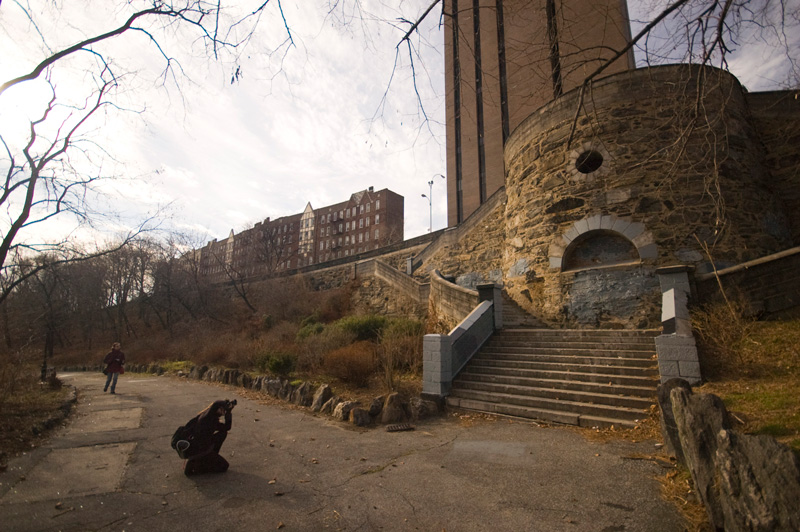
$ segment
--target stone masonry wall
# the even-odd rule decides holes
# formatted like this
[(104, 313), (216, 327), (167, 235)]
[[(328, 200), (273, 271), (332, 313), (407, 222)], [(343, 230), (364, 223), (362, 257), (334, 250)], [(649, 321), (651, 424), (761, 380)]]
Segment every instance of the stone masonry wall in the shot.
[(767, 186), (775, 191), (783, 204), (789, 216), (793, 245), (800, 245), (800, 189), (797, 185), (800, 178), (800, 91), (781, 91), (777, 92), (751, 93), (746, 95), (753, 121), (766, 154), (765, 163), (772, 177)]
[(426, 260), (422, 267), (415, 271), (414, 276), (421, 281), (427, 281), (432, 270), (437, 269), (446, 276), (455, 278), (457, 285), (474, 290), (477, 285), (488, 282), (502, 283), (501, 257), (505, 230), (503, 221), (505, 205), (500, 202), (495, 210), (469, 231), (458, 241), (437, 251), (434, 255)]
[(428, 301), (418, 302), (404, 294), (382, 279), (377, 277), (368, 277), (359, 280), (359, 284), (352, 297), (353, 310), (358, 314), (377, 314), (395, 317), (405, 317), (415, 319), (419, 319), (427, 313)]
[(677, 65), (620, 73), (596, 82), (582, 99), (582, 112), (575, 118), (581, 102), (579, 91), (570, 92), (531, 116), (512, 133), (506, 145), (506, 178), (505, 241), (502, 264), (507, 292), (533, 315), (563, 326), (648, 327), (658, 325), (660, 296), (654, 272), (658, 266), (685, 264), (708, 270), (708, 251), (718, 265), (735, 264), (787, 248), (791, 241), (783, 208), (763, 182), (768, 178), (740, 84), (732, 76), (716, 69)]

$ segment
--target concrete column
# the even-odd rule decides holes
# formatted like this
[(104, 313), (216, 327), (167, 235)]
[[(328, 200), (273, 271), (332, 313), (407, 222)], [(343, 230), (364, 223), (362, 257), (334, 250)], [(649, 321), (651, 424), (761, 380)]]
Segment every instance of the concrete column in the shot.
[(414, 258), (415, 257), (408, 257), (406, 260), (406, 274), (410, 276), (411, 275), (413, 274), (414, 270), (413, 266)]
[(503, 314), (503, 308), (502, 289), (501, 285), (492, 283), (478, 285), (476, 288), (479, 295), (479, 303), (485, 301), (490, 301), (493, 303), (494, 321), (494, 330), (498, 330), (502, 328), (503, 324), (502, 316)]
[(434, 334), (424, 335), (423, 344), (423, 386), (422, 395), (435, 399), (440, 399), (449, 393), (452, 381), (452, 350), (450, 338), (446, 335)]
[(682, 378), (694, 385), (701, 383), (700, 365), (695, 342), (692, 331), (688, 304), (691, 290), (688, 275), (689, 268), (684, 265), (657, 269), (662, 293), (662, 334), (655, 339), (658, 356), (660, 377), (662, 383), (672, 378)]

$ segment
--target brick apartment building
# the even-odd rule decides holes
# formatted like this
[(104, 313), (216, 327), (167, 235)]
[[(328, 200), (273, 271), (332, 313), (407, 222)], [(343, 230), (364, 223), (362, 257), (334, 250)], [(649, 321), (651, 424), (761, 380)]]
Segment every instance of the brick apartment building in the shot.
[(229, 279), (277, 274), (286, 271), (345, 257), (350, 257), (404, 240), (404, 198), (388, 189), (376, 191), (371, 188), (352, 194), (347, 201), (314, 210), (309, 202), (303, 212), (257, 223), (251, 228), (237, 234), (233, 232), (224, 240), (213, 240), (195, 253), (201, 275), (214, 282), (223, 282)]

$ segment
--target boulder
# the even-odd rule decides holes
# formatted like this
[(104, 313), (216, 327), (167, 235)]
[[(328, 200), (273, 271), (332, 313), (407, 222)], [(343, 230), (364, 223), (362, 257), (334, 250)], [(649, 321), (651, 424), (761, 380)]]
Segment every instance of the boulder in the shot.
[(333, 396), (327, 401), (323, 405), (320, 410), (320, 413), (326, 415), (332, 415), (337, 405), (341, 403), (341, 399), (337, 396)]
[(727, 411), (722, 400), (713, 394), (696, 394), (679, 387), (672, 389), (670, 394), (675, 422), (677, 427), (686, 466), (690, 471), (696, 490), (708, 513), (711, 525), (716, 529), (724, 530), (724, 518), (721, 506), (719, 488), (715, 480), (715, 469), (714, 465), (717, 449), (717, 436), (721, 430), (730, 430), (730, 423)]
[(800, 513), (797, 508), (800, 497), (800, 461), (790, 449), (768, 436), (740, 435), (732, 431), (721, 430), (718, 435), (716, 458), (716, 469), (725, 531), (729, 532), (779, 530), (800, 530)]
[(269, 379), (266, 383), (266, 387), (268, 394), (274, 397), (279, 397), (282, 386), (281, 380), (277, 379)]
[(407, 419), (407, 415), (401, 397), (396, 391), (387, 396), (383, 406), (381, 417), (381, 422), (384, 424), (396, 423), (405, 421)]
[(240, 373), (236, 380), (237, 386), (245, 388), (250, 388), (253, 378), (249, 375), (245, 373)]
[(659, 405), (661, 412), (661, 426), (664, 443), (667, 454), (676, 458), (680, 463), (685, 465), (685, 461), (675, 420), (671, 398), (671, 391), (676, 388), (681, 388), (691, 394), (691, 386), (686, 380), (679, 378), (672, 378), (658, 386), (657, 396)]
[(313, 386), (308, 382), (303, 381), (292, 393), (291, 402), (300, 406), (307, 407), (311, 405), (313, 400)]
[(333, 417), (338, 421), (344, 421), (349, 419), (350, 411), (354, 408), (358, 406), (358, 401), (344, 401), (336, 405), (333, 411)]
[(311, 405), (311, 410), (314, 412), (320, 412), (324, 404), (332, 397), (333, 393), (331, 388), (328, 384), (324, 384), (319, 386), (314, 395)]
[(410, 415), (412, 420), (418, 420), (433, 416), (438, 415), (439, 411), (436, 402), (417, 397), (413, 397), (409, 402)]
[(294, 386), (287, 380), (283, 380), (281, 383), (281, 387), (278, 396), (281, 399), (288, 401), (291, 399), (291, 395), (294, 390)]
[(208, 366), (203, 365), (201, 366), (193, 366), (190, 372), (189, 377), (190, 378), (198, 380), (202, 379), (204, 374), (209, 370)]
[(355, 425), (360, 427), (364, 427), (369, 425), (372, 421), (368, 411), (364, 409), (359, 407), (355, 407), (350, 410), (349, 417), (350, 422)]
[(238, 383), (238, 379), (241, 374), (239, 370), (233, 369), (229, 369), (224, 371), (223, 376), (223, 383), (226, 384), (235, 385)]
[(384, 402), (385, 400), (385, 396), (381, 396), (373, 399), (370, 405), (369, 412), (369, 416), (376, 417), (380, 415), (382, 411)]

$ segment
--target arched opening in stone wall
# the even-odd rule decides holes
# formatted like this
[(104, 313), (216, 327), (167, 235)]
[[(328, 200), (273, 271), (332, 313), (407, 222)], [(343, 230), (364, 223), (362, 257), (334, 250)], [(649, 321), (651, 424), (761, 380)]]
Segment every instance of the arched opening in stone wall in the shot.
[(593, 230), (582, 234), (572, 242), (564, 254), (562, 264), (562, 271), (568, 271), (611, 266), (625, 264), (638, 263), (640, 259), (638, 251), (634, 244), (622, 235), (616, 232), (605, 230)]

